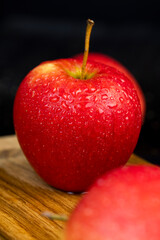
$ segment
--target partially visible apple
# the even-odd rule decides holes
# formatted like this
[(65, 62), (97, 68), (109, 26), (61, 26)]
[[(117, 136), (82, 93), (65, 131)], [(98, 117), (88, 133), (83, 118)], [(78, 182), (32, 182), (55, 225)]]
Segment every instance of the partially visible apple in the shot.
[[(127, 68), (123, 66), (120, 62), (109, 56), (101, 53), (100, 53), (93, 52), (89, 53), (88, 59), (94, 61), (108, 65), (114, 67), (126, 75), (133, 83), (138, 95), (140, 101), (142, 113), (142, 119), (144, 122), (146, 110), (146, 103), (144, 94), (139, 84), (135, 78)], [(83, 54), (79, 54), (79, 55), (74, 56), (81, 59), (83, 58)]]
[(65, 235), (65, 240), (126, 240), (160, 240), (160, 168), (148, 166), (127, 166), (109, 172), (99, 179), (96, 182), (82, 199), (73, 212), (67, 224)]

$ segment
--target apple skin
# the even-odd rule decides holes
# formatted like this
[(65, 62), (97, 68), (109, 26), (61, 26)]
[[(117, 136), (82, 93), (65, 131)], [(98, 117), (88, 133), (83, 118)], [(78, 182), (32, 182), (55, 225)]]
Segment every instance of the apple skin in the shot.
[[(133, 83), (137, 92), (141, 105), (142, 117), (142, 122), (144, 122), (146, 113), (146, 102), (145, 97), (140, 85), (139, 84), (135, 78), (127, 68), (120, 63), (120, 62), (109, 56), (101, 53), (91, 52), (88, 57), (89, 60), (94, 61), (108, 65), (113, 67), (117, 69), (121, 72), (125, 74)], [(83, 57), (83, 54), (79, 54), (79, 55), (74, 56), (80, 59), (84, 58)]]
[(97, 180), (86, 194), (82, 198), (71, 215), (66, 227), (64, 235), (65, 235), (64, 240), (108, 240), (159, 240), (160, 238), (160, 168), (157, 167), (137, 165), (137, 166), (126, 166), (109, 172)]
[(141, 111), (138, 97), (133, 85), (127, 77), (114, 68), (101, 64), (89, 61), (86, 67), (87, 75), (92, 78), (81, 80), (76, 78), (81, 71), (82, 60), (72, 59), (61, 59), (59, 60), (44, 62), (32, 70), (24, 79), (20, 85), (15, 98), (14, 107), (14, 125), (16, 134), (22, 149), (26, 157), (37, 173), (49, 184), (61, 190), (77, 192), (85, 191), (93, 182), (97, 178), (108, 170), (117, 167), (126, 163), (135, 148), (139, 135), (141, 127)]

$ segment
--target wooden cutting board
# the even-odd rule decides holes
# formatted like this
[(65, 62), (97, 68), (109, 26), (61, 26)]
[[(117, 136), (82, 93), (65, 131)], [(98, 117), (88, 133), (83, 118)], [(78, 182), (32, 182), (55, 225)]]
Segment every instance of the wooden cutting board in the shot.
[[(42, 213), (46, 211), (50, 211), (56, 214), (64, 214), (68, 216), (74, 208), (82, 196), (84, 194), (71, 194), (59, 191), (49, 186), (37, 175), (23, 155), (15, 136), (0, 137), (0, 240), (6, 239), (9, 240), (57, 240), (62, 239), (63, 231), (65, 226), (65, 222), (58, 220), (52, 221), (42, 216)], [(133, 154), (127, 164), (149, 164), (144, 160)]]

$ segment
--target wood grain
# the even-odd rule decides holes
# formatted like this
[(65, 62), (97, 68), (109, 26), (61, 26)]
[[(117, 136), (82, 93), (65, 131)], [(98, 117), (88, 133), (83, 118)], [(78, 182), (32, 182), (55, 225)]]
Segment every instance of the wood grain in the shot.
[[(63, 231), (65, 224), (65, 222), (57, 220), (52, 221), (42, 216), (42, 212), (46, 211), (50, 211), (57, 214), (66, 214), (68, 217), (82, 196), (82, 194), (70, 194), (53, 188), (49, 186), (37, 175), (23, 155), (15, 136), (0, 137), (0, 240), (8, 239), (9, 240), (51, 240), (49, 239), (56, 240), (62, 239)], [(133, 154), (127, 164), (150, 164)]]

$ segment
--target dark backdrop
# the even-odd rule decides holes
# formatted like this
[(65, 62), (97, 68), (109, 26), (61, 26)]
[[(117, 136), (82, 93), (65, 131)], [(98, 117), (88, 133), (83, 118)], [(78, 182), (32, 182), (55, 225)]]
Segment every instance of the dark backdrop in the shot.
[(90, 50), (105, 53), (117, 59), (129, 69), (139, 82), (145, 94), (147, 105), (146, 117), (135, 152), (150, 161), (160, 164), (160, 98), (159, 94), (160, 86), (160, 35), (159, 8), (158, 1), (134, 1), (120, 0), (87, 2), (79, 1), (39, 1), (30, 0), (26, 1), (20, 1), (4, 0), (0, 9), (0, 94), (0, 135), (5, 135), (14, 133), (12, 114), (13, 104), (14, 99), (18, 86), (28, 71), (43, 61), (59, 58), (66, 58), (83, 51), (85, 30), (86, 26), (86, 19), (91, 18), (96, 22), (92, 32)]

